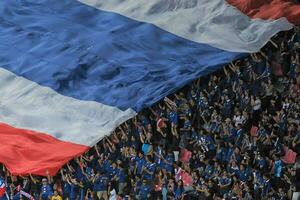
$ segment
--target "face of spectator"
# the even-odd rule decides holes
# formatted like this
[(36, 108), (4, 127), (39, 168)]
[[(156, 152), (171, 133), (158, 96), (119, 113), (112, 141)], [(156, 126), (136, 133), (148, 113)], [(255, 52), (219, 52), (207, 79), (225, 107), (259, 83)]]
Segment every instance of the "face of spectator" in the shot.
[(44, 185), (47, 185), (47, 179), (44, 178), (42, 181), (43, 186)]
[(139, 158), (142, 158), (143, 156), (143, 155), (140, 151), (138, 154)]
[(115, 164), (117, 163), (112, 163), (112, 168), (115, 169), (117, 165)]
[(182, 180), (179, 180), (178, 183), (178, 187), (184, 186), (183, 185), (183, 184)]

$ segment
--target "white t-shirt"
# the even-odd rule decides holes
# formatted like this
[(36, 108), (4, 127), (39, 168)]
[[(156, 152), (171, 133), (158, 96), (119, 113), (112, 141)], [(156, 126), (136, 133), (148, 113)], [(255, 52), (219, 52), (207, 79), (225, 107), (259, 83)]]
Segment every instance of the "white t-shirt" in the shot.
[(235, 123), (236, 127), (238, 124), (243, 124), (244, 120), (245, 120), (244, 116), (240, 115), (236, 116), (236, 114), (233, 119)]
[(253, 110), (255, 111), (260, 109), (261, 107), (261, 103), (260, 99), (256, 99), (253, 106)]
[(110, 195), (109, 200), (117, 200), (117, 196), (116, 191), (114, 188), (111, 192), (110, 190)]

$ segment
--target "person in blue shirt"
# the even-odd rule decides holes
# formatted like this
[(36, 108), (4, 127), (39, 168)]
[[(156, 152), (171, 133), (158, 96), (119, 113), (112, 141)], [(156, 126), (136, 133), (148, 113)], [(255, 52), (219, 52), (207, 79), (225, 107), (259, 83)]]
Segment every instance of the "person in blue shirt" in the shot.
[(67, 181), (63, 181), (63, 199), (66, 199), (70, 197), (70, 189), (71, 191), (70, 185)]
[(93, 191), (92, 191), (89, 189), (88, 188), (85, 198), (85, 200), (94, 200), (95, 199), (94, 196)]
[(156, 169), (156, 165), (153, 161), (153, 158), (150, 156), (148, 156), (146, 157), (147, 161), (143, 169), (143, 175), (144, 179), (148, 180), (152, 180), (153, 178), (154, 173)]
[(102, 164), (102, 168), (103, 168), (105, 172), (109, 173), (109, 172), (111, 169), (111, 162), (110, 164), (111, 161), (110, 160), (106, 158), (106, 160), (105, 158)]
[(255, 160), (256, 164), (257, 165), (259, 169), (263, 170), (264, 169), (266, 165), (266, 161), (265, 160), (259, 153), (258, 151), (257, 154), (255, 158), (257, 159)]
[(224, 160), (228, 162), (230, 161), (234, 151), (233, 146), (231, 143), (228, 143), (228, 145), (227, 150), (225, 155)]
[(277, 156), (276, 159), (274, 163), (274, 173), (275, 177), (280, 178), (282, 174), (283, 164), (283, 163)]
[(112, 163), (111, 167), (109, 169), (108, 174), (109, 172), (109, 177), (111, 180), (115, 180), (116, 179), (117, 171), (118, 173), (117, 164), (115, 163), (116, 162)]
[(85, 186), (86, 186), (82, 180), (80, 180), (80, 181), (76, 183), (78, 187), (79, 191), (78, 190), (79, 200), (84, 200), (85, 196)]
[(238, 172), (239, 168), (236, 163), (235, 161), (232, 161), (228, 167), (227, 172), (228, 172), (230, 176), (232, 176), (236, 174)]
[(135, 169), (135, 174), (139, 175), (140, 176), (142, 175), (142, 171), (143, 167), (146, 163), (146, 161), (142, 152), (139, 152), (135, 159), (136, 164)]
[(226, 95), (225, 94), (224, 101), (222, 112), (224, 118), (226, 118), (230, 117), (232, 110), (232, 102), (228, 96)]
[(63, 196), (63, 199), (69, 199), (70, 197), (71, 188), (70, 184), (68, 180), (68, 176), (64, 174), (65, 170), (61, 169), (60, 171), (62, 179)]
[(123, 194), (124, 189), (126, 186), (126, 174), (122, 166), (122, 163), (121, 163), (119, 164), (118, 165), (117, 177), (118, 185), (118, 194)]
[(48, 182), (47, 178), (43, 178), (42, 181), (41, 193), (40, 196), (42, 200), (47, 200), (53, 195), (53, 191), (49, 183)]
[(164, 149), (161, 144), (158, 144), (154, 149), (154, 159), (155, 163), (159, 166), (162, 166), (163, 165), (162, 160), (162, 156), (164, 153)]
[(143, 181), (138, 193), (138, 200), (145, 200), (150, 198), (150, 194), (151, 188), (149, 184), (147, 184), (147, 180), (143, 180)]
[(237, 128), (236, 135), (234, 141), (235, 142), (237, 146), (241, 146), (241, 145), (243, 138), (243, 130), (240, 123), (239, 125), (238, 123)]
[(204, 173), (205, 180), (206, 179), (210, 179), (214, 171), (214, 165), (213, 167), (214, 164), (212, 160), (206, 167)]
[(245, 183), (246, 181), (247, 183), (249, 176), (248, 178), (248, 174), (244, 166), (245, 165), (240, 165), (240, 167), (238, 171), (237, 170), (237, 175), (240, 181)]
[(74, 173), (76, 179), (81, 181), (82, 180), (85, 178), (81, 167), (78, 165), (75, 171), (75, 175)]
[(181, 199), (184, 192), (183, 181), (181, 180), (180, 179), (177, 183), (174, 191), (175, 197), (176, 200), (180, 200)]
[(259, 171), (255, 170), (254, 169), (253, 176), (254, 192), (254, 199), (261, 199), (261, 196), (264, 182), (263, 178), (260, 173)]
[(205, 97), (203, 93), (201, 93), (200, 96), (198, 103), (198, 107), (202, 110), (207, 109), (208, 105), (208, 101), (206, 97)]
[(240, 164), (242, 160), (242, 158), (240, 150), (237, 146), (234, 150), (234, 152), (232, 156), (232, 158), (237, 162), (235, 163)]
[[(177, 135), (178, 134), (177, 131), (178, 119), (177, 108), (173, 106), (169, 106), (170, 108), (170, 110), (168, 114), (169, 121), (171, 122), (171, 131), (173, 135)], [(169, 105), (168, 103), (167, 105)]]
[(172, 173), (173, 171), (174, 155), (171, 151), (168, 151), (168, 153), (165, 158), (164, 157), (162, 161), (163, 165), (162, 163), (162, 168), (166, 170), (167, 172)]
[(262, 197), (265, 198), (266, 198), (271, 188), (271, 183), (269, 178), (268, 175), (264, 174), (263, 177), (263, 182)]
[(95, 176), (93, 181), (94, 185), (93, 189), (96, 194), (99, 200), (100, 199), (102, 198), (106, 200), (108, 199), (107, 191), (108, 183), (108, 178), (104, 173), (98, 172), (97, 172)]
[(228, 175), (226, 171), (225, 170), (222, 174), (222, 176), (218, 178), (219, 182), (220, 191), (221, 195), (224, 195), (229, 191), (231, 183), (232, 183), (232, 180)]
[(139, 192), (142, 185), (142, 180), (137, 176), (136, 175), (135, 179), (131, 179), (131, 184), (133, 188), (133, 193), (135, 194), (136, 198), (138, 198)]

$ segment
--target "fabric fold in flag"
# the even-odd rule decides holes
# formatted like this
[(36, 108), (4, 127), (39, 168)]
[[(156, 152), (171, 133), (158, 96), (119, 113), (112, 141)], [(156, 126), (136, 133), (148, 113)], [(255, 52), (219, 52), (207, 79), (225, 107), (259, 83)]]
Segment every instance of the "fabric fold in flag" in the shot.
[[(245, 5), (233, 0), (189, 0), (185, 1), (145, 0), (108, 1), (100, 0), (69, 0), (59, 1), (37, 0), (1, 0), (0, 5), (0, 88), (0, 161), (14, 174), (32, 174), (45, 175), (47, 169), (53, 175), (67, 162), (90, 148), (124, 122), (133, 117), (140, 111), (151, 106), (163, 98), (197, 78), (211, 73), (234, 60), (242, 58), (253, 52), (259, 51), (274, 34), (293, 28), (293, 24), (299, 24), (299, 6), (281, 1), (275, 1), (282, 6), (274, 5), (280, 15), (262, 15), (267, 5), (253, 1), (242, 1)], [(290, 10), (286, 13), (283, 9)]]

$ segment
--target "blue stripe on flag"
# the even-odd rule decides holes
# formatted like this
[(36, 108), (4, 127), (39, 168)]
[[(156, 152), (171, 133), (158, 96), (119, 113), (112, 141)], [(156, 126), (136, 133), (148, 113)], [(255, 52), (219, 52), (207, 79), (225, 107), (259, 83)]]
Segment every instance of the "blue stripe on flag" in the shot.
[(82, 100), (92, 100), (123, 109), (131, 108), (138, 111), (155, 103), (160, 99), (198, 77), (212, 72), (220, 68), (221, 66), (245, 55), (246, 54), (228, 52), (203, 44), (192, 42), (165, 31), (151, 24), (136, 21), (115, 13), (98, 10), (74, 0), (1, 0), (0, 4), (0, 66), (28, 79), (53, 89), (63, 95), (72, 97)]

